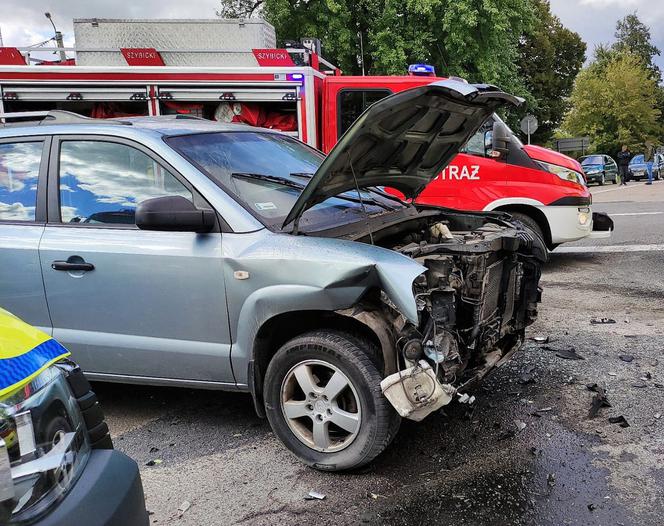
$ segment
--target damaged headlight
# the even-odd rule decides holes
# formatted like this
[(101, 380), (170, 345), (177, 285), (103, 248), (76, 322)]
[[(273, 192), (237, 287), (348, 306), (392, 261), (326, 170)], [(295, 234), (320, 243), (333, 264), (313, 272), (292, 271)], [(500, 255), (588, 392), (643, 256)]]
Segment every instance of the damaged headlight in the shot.
[(558, 165), (541, 161), (536, 161), (544, 170), (551, 173), (556, 175), (560, 178), (564, 180), (572, 182), (585, 186), (585, 180), (582, 174), (574, 170)]
[(65, 496), (83, 470), (89, 456), (90, 446), (81, 413), (64, 374), (57, 366), (51, 366), (26, 385), (0, 398), (0, 523), (16, 524), (34, 521)]

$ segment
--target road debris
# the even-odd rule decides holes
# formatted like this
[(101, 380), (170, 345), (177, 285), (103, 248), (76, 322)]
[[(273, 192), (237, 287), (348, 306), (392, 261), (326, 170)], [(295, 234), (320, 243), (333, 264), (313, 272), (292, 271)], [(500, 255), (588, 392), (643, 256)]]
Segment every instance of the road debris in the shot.
[(556, 351), (556, 356), (564, 359), (573, 360), (585, 360), (584, 356), (579, 355), (573, 347), (568, 349), (561, 349)]
[(602, 387), (595, 383), (596, 384), (587, 384), (587, 389), (596, 393), (592, 398), (591, 405), (588, 416), (590, 419), (594, 418), (602, 407), (611, 407), (611, 405), (608, 401), (606, 393), (606, 389)]
[(154, 459), (147, 461), (145, 465), (148, 466), (153, 466), (161, 464), (163, 461), (160, 459)]
[(528, 425), (524, 422), (519, 420), (515, 420), (514, 422), (517, 428), (518, 432), (520, 432), (524, 430), (527, 426)]
[(603, 324), (615, 324), (616, 320), (609, 318), (591, 318), (590, 323), (594, 325)]
[(326, 497), (326, 495), (321, 493), (314, 490), (311, 490), (308, 494), (308, 495), (304, 497), (304, 500), (324, 500)]
[(634, 356), (625, 354), (621, 355), (619, 355), (619, 359), (625, 362), (630, 363), (634, 360)]
[(536, 380), (534, 374), (533, 376), (534, 367), (530, 367), (530, 368), (522, 373), (517, 380), (517, 383), (524, 385), (536, 383)]
[(550, 487), (554, 487), (556, 484), (556, 477), (555, 473), (549, 473), (547, 477), (547, 485)]
[(531, 340), (538, 344), (545, 344), (549, 342), (549, 336), (534, 336), (536, 337), (532, 337)]
[(648, 386), (647, 382), (641, 381), (640, 382), (636, 382), (632, 384), (632, 387), (637, 388), (647, 388)]
[(596, 505), (593, 503), (591, 503), (587, 505), (588, 510), (591, 511), (592, 511), (596, 509)]
[(181, 516), (186, 512), (188, 511), (191, 506), (191, 502), (187, 500), (185, 500), (180, 504), (178, 508), (178, 512), (179, 516)]
[(608, 421), (613, 424), (619, 424), (621, 428), (625, 428), (630, 427), (630, 425), (622, 414), (619, 416), (614, 417), (610, 417), (609, 416)]

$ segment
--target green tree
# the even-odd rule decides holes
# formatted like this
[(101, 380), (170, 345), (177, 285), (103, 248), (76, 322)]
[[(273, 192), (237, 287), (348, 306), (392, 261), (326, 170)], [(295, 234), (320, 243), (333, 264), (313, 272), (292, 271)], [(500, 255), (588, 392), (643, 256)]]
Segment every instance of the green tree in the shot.
[(360, 74), (363, 60), (366, 74), (404, 74), (409, 63), (424, 61), (435, 65), (439, 74), (461, 76), (473, 82), (489, 82), (519, 94), (528, 94), (516, 65), (518, 58), (518, 40), (532, 21), (532, 0), (265, 0), (264, 11), (267, 20), (274, 25), (279, 39), (298, 39), (305, 36), (319, 37), (323, 43), (324, 55), (348, 74)]
[(615, 35), (616, 41), (613, 48), (618, 52), (626, 51), (638, 56), (651, 73), (652, 78), (658, 81), (661, 79), (661, 73), (658, 67), (654, 62), (654, 57), (661, 54), (660, 50), (652, 43), (650, 28), (640, 21), (635, 12), (626, 16), (617, 22)]
[(533, 113), (539, 121), (539, 126), (533, 137), (533, 142), (544, 143), (550, 140), (555, 129), (560, 125), (568, 106), (567, 100), (572, 90), (575, 78), (585, 59), (586, 45), (578, 34), (564, 27), (558, 18), (552, 14), (548, 0), (533, 0), (535, 11), (535, 21), (525, 33), (520, 42), (518, 67), (519, 73), (531, 95), (530, 105), (524, 112)]
[(581, 71), (577, 77), (570, 100), (571, 108), (563, 124), (563, 132), (570, 133), (574, 136), (590, 136), (593, 151), (604, 153), (616, 153), (622, 144), (628, 144), (633, 151), (642, 151), (646, 141), (655, 139), (660, 131), (658, 121), (661, 113), (657, 106), (657, 85), (639, 56), (626, 52), (616, 53), (604, 63), (595, 62)]
[(222, 18), (234, 19), (241, 18), (249, 18), (260, 15), (262, 10), (263, 0), (221, 0), (219, 9), (216, 10), (216, 15)]

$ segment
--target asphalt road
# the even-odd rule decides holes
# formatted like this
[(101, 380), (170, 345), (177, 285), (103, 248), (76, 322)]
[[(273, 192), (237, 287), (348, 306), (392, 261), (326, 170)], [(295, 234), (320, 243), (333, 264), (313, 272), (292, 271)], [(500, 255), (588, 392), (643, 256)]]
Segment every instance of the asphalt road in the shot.
[[(572, 244), (553, 254), (543, 276), (544, 296), (539, 319), (528, 334), (549, 336), (548, 347), (529, 342), (508, 365), (496, 371), (476, 392), (477, 401), (473, 407), (454, 405), (418, 424), (405, 421), (391, 449), (358, 474), (325, 474), (303, 467), (275, 440), (266, 421), (256, 418), (248, 395), (199, 391), (96, 384), (117, 447), (139, 461), (152, 524), (212, 525), (241, 524), (323, 524), (586, 525), (660, 525), (664, 514), (664, 237), (664, 182), (649, 186), (634, 183), (626, 188), (609, 187), (595, 188), (594, 208), (612, 213), (617, 229), (610, 240), (590, 240)], [(611, 407), (602, 408), (594, 419), (587, 417), (594, 393), (585, 387), (590, 382), (606, 386)], [(571, 360), (560, 358), (557, 351), (572, 348), (585, 359)], [(310, 489), (326, 494), (325, 500), (304, 501)], [(608, 418), (623, 415), (630, 427), (609, 423)], [(615, 324), (591, 325), (591, 318), (615, 319)], [(603, 247), (601, 253), (587, 247)], [(516, 423), (527, 424), (520, 432)]]

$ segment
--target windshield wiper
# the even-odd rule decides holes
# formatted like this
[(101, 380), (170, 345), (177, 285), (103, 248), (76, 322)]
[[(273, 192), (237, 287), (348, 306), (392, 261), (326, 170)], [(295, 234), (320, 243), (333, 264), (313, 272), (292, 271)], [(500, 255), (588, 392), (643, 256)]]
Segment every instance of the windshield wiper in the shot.
[[(270, 182), (297, 189), (302, 190), (305, 186), (301, 184), (284, 177), (274, 175), (246, 172), (231, 172), (232, 177)], [(394, 209), (378, 201), (370, 197), (363, 197), (340, 194), (333, 197), (343, 200), (359, 203), (366, 202), (389, 211)], [(293, 172), (288, 175), (312, 178), (313, 174), (305, 172)], [(384, 195), (377, 190), (373, 190), (365, 189), (368, 191), (372, 191), (380, 195)], [(394, 200), (402, 202), (393, 196), (386, 196)]]
[(305, 187), (301, 184), (283, 177), (272, 175), (263, 174), (246, 172), (232, 172), (231, 175), (232, 177), (257, 180), (270, 182), (293, 188), (302, 189)]

